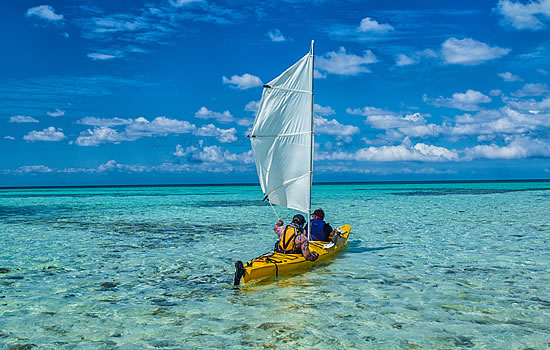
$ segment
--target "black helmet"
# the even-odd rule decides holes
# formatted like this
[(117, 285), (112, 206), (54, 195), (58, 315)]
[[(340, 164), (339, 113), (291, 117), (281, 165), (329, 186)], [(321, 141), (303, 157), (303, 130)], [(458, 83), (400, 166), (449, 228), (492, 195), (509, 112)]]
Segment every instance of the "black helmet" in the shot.
[(302, 226), (305, 224), (305, 219), (303, 215), (299, 214), (298, 214), (294, 216), (292, 222), (296, 224), (301, 227)]

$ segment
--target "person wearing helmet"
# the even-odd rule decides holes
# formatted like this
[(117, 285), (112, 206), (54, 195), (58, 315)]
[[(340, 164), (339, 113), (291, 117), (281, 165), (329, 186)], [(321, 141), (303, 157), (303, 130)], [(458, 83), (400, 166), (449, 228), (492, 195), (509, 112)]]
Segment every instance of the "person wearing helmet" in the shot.
[(278, 252), (288, 254), (302, 254), (306, 260), (315, 261), (318, 257), (318, 253), (309, 251), (309, 242), (304, 230), (305, 219), (303, 215), (298, 214), (293, 217), (292, 222), (288, 225), (285, 226), (282, 220), (278, 221), (274, 228), (275, 233), (278, 235), (279, 239), (275, 246), (275, 251)]
[[(332, 238), (333, 232), (333, 228), (327, 223), (324, 220), (325, 215), (323, 210), (320, 208), (314, 211), (312, 215), (311, 224), (311, 231), (309, 237), (310, 241), (328, 241)], [(307, 224), (305, 229), (306, 233), (308, 229)]]

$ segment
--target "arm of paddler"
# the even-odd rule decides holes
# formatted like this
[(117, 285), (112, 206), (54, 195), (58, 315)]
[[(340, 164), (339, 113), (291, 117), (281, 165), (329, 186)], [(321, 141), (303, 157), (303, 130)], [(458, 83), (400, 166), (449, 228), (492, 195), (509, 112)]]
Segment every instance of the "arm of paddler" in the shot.
[(305, 259), (311, 261), (315, 261), (318, 257), (318, 253), (309, 251), (309, 242), (307, 238), (304, 234), (301, 234), (296, 237), (295, 242), (296, 245), (300, 246), (303, 255)]
[(274, 227), (274, 231), (278, 236), (279, 238), (283, 235), (285, 227), (284, 224), (285, 223), (281, 220), (280, 219)]

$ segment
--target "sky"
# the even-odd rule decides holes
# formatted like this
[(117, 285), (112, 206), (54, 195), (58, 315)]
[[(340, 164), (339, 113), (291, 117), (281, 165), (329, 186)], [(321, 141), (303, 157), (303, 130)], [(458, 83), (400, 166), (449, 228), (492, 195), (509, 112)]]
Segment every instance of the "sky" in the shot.
[(314, 181), (397, 181), (550, 179), (550, 0), (378, 1), (315, 0), (259, 1), (167, 0), (128, 1), (17, 1), (0, 2), (0, 21), (0, 187), (19, 186), (249, 183), (258, 182), (248, 135), (264, 85), (309, 52), (311, 40), (315, 40), (315, 74), (314, 87), (315, 135)]

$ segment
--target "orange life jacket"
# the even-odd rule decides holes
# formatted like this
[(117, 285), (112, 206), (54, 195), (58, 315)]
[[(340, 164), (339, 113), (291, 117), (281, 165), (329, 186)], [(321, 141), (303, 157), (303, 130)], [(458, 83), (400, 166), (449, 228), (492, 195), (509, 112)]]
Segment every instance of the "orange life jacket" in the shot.
[(296, 227), (292, 225), (287, 225), (284, 232), (279, 241), (277, 249), (279, 252), (287, 254), (297, 254), (301, 253), (301, 248), (296, 246), (295, 239), (298, 235), (304, 233)]

